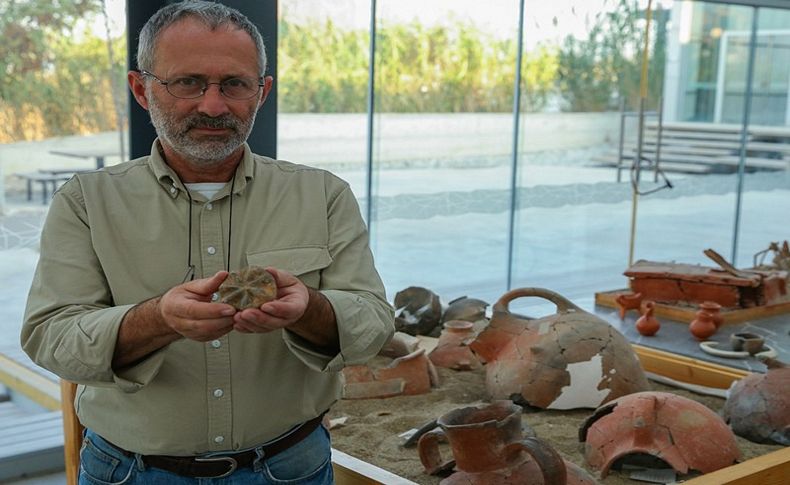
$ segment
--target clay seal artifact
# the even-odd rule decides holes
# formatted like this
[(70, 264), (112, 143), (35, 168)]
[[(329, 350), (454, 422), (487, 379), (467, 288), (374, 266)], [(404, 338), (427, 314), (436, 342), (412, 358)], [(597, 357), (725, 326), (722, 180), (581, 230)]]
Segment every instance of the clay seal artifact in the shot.
[(258, 308), (263, 304), (277, 298), (277, 287), (273, 276), (263, 268), (258, 266), (250, 266), (236, 272), (231, 272), (218, 289), (219, 302), (230, 304), (238, 310), (243, 310), (249, 308)]

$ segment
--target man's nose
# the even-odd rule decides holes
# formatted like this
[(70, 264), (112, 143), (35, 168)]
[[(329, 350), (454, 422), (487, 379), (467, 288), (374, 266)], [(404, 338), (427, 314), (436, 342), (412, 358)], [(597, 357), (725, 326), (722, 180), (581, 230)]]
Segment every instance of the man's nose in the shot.
[(198, 111), (209, 116), (215, 117), (229, 112), (228, 101), (226, 97), (221, 92), (219, 84), (209, 84), (200, 99), (200, 103), (198, 107)]

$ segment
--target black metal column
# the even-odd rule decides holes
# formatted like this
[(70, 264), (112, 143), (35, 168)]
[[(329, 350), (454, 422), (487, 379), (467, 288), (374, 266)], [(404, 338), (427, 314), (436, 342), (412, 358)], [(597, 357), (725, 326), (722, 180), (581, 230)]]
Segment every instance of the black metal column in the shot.
[[(268, 62), (266, 74), (274, 77), (275, 83), (264, 105), (260, 110), (248, 142), (254, 152), (276, 158), (277, 132), (277, 0), (222, 0), (221, 3), (237, 9), (247, 16), (259, 29), (263, 37), (266, 47)], [(159, 8), (175, 2), (175, 0), (126, 0), (127, 24), (128, 65), (130, 69), (137, 69), (136, 60), (139, 31), (145, 23)], [(129, 119), (130, 153), (132, 158), (148, 155), (156, 134), (146, 110), (141, 108), (129, 92)]]

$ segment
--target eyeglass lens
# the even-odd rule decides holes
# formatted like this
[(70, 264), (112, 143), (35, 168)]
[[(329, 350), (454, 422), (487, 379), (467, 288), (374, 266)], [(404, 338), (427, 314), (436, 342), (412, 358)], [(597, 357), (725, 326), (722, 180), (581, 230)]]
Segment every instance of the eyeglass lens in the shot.
[(207, 90), (209, 85), (214, 84), (218, 84), (222, 93), (229, 98), (234, 99), (247, 99), (256, 95), (261, 87), (256, 79), (239, 77), (227, 79), (219, 83), (209, 83), (201, 79), (193, 77), (179, 77), (166, 82), (165, 86), (169, 93), (176, 97), (183, 98), (193, 98), (200, 97)]

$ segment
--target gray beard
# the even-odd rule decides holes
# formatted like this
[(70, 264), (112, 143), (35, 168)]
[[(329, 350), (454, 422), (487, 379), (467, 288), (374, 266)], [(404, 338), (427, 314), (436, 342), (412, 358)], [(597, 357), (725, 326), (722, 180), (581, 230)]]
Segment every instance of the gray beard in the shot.
[[(180, 120), (161, 109), (154, 97), (149, 97), (149, 110), (151, 121), (160, 139), (167, 143), (173, 150), (186, 160), (198, 166), (209, 167), (218, 165), (236, 151), (247, 139), (251, 133), (257, 112), (253, 110), (247, 122), (229, 113), (218, 117), (212, 117), (198, 113), (192, 114)], [(214, 128), (223, 128), (230, 129), (232, 134), (228, 137), (204, 138), (193, 138), (190, 133), (190, 129), (198, 126)]]

